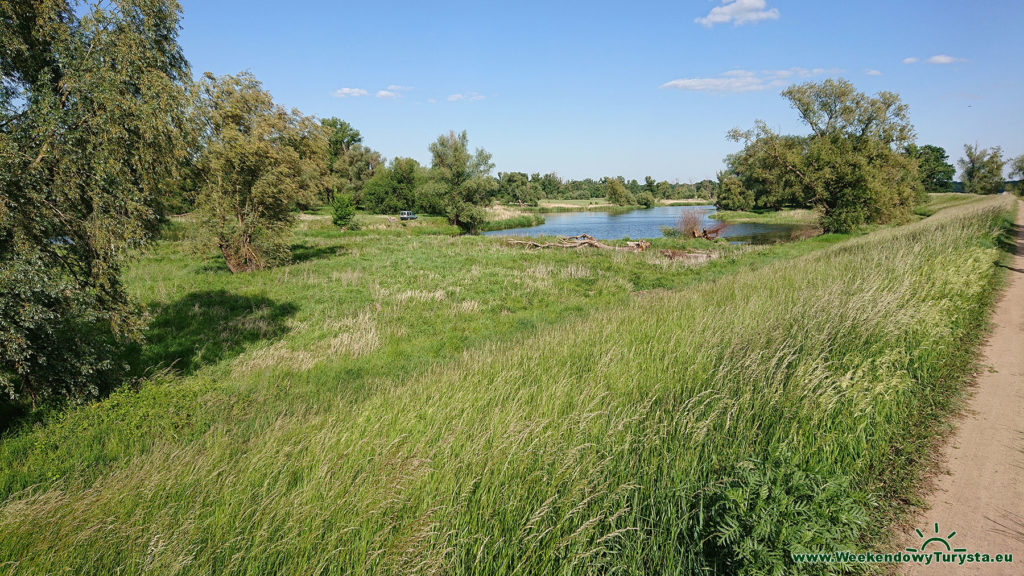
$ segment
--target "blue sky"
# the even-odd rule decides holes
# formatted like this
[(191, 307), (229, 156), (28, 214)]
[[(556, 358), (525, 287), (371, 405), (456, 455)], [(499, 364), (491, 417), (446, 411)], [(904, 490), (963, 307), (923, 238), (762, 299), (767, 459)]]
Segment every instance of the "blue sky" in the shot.
[(471, 145), (491, 151), (498, 171), (556, 172), (565, 179), (613, 175), (687, 182), (716, 176), (725, 155), (739, 148), (724, 136), (731, 127), (749, 127), (758, 118), (787, 133), (807, 132), (779, 93), (787, 84), (843, 76), (865, 92), (896, 91), (909, 106), (919, 143), (944, 146), (954, 161), (968, 142), (1001, 147), (1009, 157), (1024, 153), (1024, 1), (804, 2), (781, 0), (694, 0), (670, 2), (617, 1), (419, 2), (238, 1), (184, 0), (181, 42), (196, 74), (253, 71), (280, 104), (322, 117), (338, 116), (362, 131), (364, 142), (388, 157), (407, 156), (428, 163), (427, 145), (448, 130), (468, 130)]

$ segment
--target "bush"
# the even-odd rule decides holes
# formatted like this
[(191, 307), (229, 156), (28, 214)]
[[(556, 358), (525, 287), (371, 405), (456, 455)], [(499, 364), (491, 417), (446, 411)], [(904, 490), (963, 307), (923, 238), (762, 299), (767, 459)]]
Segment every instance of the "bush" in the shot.
[(638, 204), (646, 208), (650, 208), (656, 205), (657, 201), (653, 194), (645, 191), (638, 196), (637, 199)]
[(351, 196), (344, 194), (338, 194), (332, 204), (332, 220), (335, 225), (343, 229), (355, 229), (353, 222), (356, 210), (354, 201)]
[(605, 195), (609, 202), (615, 204), (622, 206), (636, 205), (636, 200), (631, 192), (625, 186), (621, 179), (611, 178), (606, 181), (604, 189)]

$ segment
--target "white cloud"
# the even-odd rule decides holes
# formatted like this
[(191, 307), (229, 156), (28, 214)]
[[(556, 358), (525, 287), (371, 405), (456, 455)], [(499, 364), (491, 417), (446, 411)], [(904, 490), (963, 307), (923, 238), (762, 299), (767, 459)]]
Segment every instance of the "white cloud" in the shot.
[(717, 24), (722, 24), (732, 22), (735, 27), (745, 23), (765, 20), (775, 20), (779, 18), (779, 12), (776, 8), (767, 9), (766, 0), (722, 0), (723, 5), (714, 7), (706, 16), (694, 19), (703, 26), (710, 28)]
[(363, 96), (369, 94), (366, 90), (359, 88), (342, 88), (334, 92), (334, 97), (342, 98)]
[(381, 90), (376, 93), (375, 97), (382, 99), (394, 99), (399, 97), (399, 94), (393, 91), (389, 90)]
[(447, 97), (447, 102), (472, 101), (476, 101), (481, 100), (486, 97), (476, 92), (468, 92), (466, 93), (461, 93), (453, 94)]
[[(928, 58), (924, 61), (931, 64), (937, 64), (942, 65), (960, 62), (967, 62), (966, 58), (955, 57), (944, 54), (938, 54)], [(903, 58), (903, 64), (911, 64), (919, 62), (921, 60), (916, 57)]]
[(867, 69), (863, 72), (867, 75), (872, 76), (881, 76), (882, 72), (878, 70), (874, 69)]
[(394, 84), (386, 86), (386, 91), (395, 92), (402, 92), (412, 90), (412, 87)]
[(663, 84), (660, 88), (672, 88), (690, 91), (723, 92), (731, 92), (735, 93), (757, 91), (784, 86), (797, 79), (813, 77), (828, 73), (833, 74), (842, 72), (838, 69), (808, 68), (793, 67), (788, 69), (768, 70), (757, 72), (739, 69), (725, 72), (716, 77), (697, 77), (676, 79)]
[(933, 64), (949, 64), (959, 62), (964, 62), (967, 60), (963, 58), (954, 57), (947, 55), (943, 54), (939, 54), (931, 57), (927, 59), (927, 62)]

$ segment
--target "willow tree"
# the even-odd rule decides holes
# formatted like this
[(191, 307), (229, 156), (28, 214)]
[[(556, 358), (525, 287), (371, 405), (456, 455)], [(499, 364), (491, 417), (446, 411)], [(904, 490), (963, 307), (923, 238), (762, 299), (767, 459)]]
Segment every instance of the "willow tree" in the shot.
[(426, 185), (427, 195), (436, 198), (435, 202), (447, 217), (450, 223), (457, 226), (465, 233), (476, 233), (479, 227), (487, 218), (483, 206), (489, 203), (498, 186), (497, 181), (489, 175), (493, 169), (491, 154), (479, 147), (474, 153), (469, 153), (467, 131), (457, 134), (452, 131), (442, 136), (428, 146), (433, 160)]
[(805, 136), (780, 135), (758, 120), (752, 130), (730, 130), (729, 139), (746, 144), (742, 151), (727, 158), (728, 174), (737, 177), (744, 188), (752, 193), (755, 207), (778, 208), (786, 206), (813, 207), (821, 211), (823, 228), (835, 232), (847, 231), (865, 223), (883, 223), (906, 218), (923, 193), (916, 160), (905, 154), (915, 135), (908, 114), (908, 108), (895, 93), (883, 91), (873, 96), (858, 92), (849, 81), (828, 79), (823, 82), (793, 85), (782, 92), (812, 133)]
[(187, 156), (189, 67), (177, 41), (180, 7), (172, 0), (120, 0), (98, 3), (51, 0), (0, 1), (0, 380), (0, 391), (10, 399), (90, 395), (113, 382), (122, 366), (116, 355), (122, 343), (141, 337), (141, 313), (119, 281), (122, 268), (153, 235), (160, 215), (160, 196), (173, 171)]
[(216, 77), (207, 72), (201, 84), (201, 100), (204, 113), (204, 149), (198, 164), (204, 180), (197, 204), (204, 223), (231, 272), (253, 271), (286, 261), (290, 254), (288, 239), (293, 221), (295, 202), (311, 203), (326, 179), (327, 133), (320, 123), (295, 111), (290, 112), (277, 105), (255, 77), (249, 73)]
[(1003, 158), (1001, 149), (998, 145), (991, 149), (981, 148), (977, 143), (973, 145), (964, 144), (964, 157), (958, 160), (964, 192), (976, 194), (993, 194), (1001, 192), (1004, 188), (1003, 172), (1006, 163)]

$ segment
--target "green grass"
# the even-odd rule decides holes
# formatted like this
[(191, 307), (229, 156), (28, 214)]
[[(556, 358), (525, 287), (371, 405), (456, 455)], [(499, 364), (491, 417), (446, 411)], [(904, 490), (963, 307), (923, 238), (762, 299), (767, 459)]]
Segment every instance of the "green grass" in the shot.
[(927, 195), (927, 200), (915, 208), (914, 212), (916, 215), (928, 217), (943, 209), (966, 205), (970, 203), (984, 198), (984, 196), (972, 194), (954, 193), (931, 193)]
[(452, 237), (436, 222), (341, 233), (313, 219), (299, 223), (295, 265), (234, 277), (213, 254), (189, 254), (179, 242), (161, 242), (129, 273), (128, 284), (155, 316), (140, 370), (158, 367), (142, 386), (8, 434), (0, 444), (0, 565), (20, 573), (149, 574), (384, 573), (439, 571), (449, 573), (763, 573), (775, 565), (792, 574), (787, 552), (872, 545), (908, 495), (938, 418), (958, 399), (998, 276), (998, 234), (1006, 225), (1007, 200), (996, 198), (940, 212), (934, 218), (853, 238), (831, 235), (765, 248), (702, 243), (723, 256), (696, 268), (647, 252), (524, 250), (494, 238)]
[(485, 222), (480, 228), (481, 232), (520, 228), (536, 226), (544, 224), (545, 220), (543, 216), (539, 214), (525, 214), (523, 215), (504, 219)]
[(819, 218), (818, 213), (813, 210), (801, 209), (785, 209), (776, 211), (734, 211), (720, 210), (711, 215), (712, 218), (731, 223), (751, 223), (797, 225), (817, 225)]

